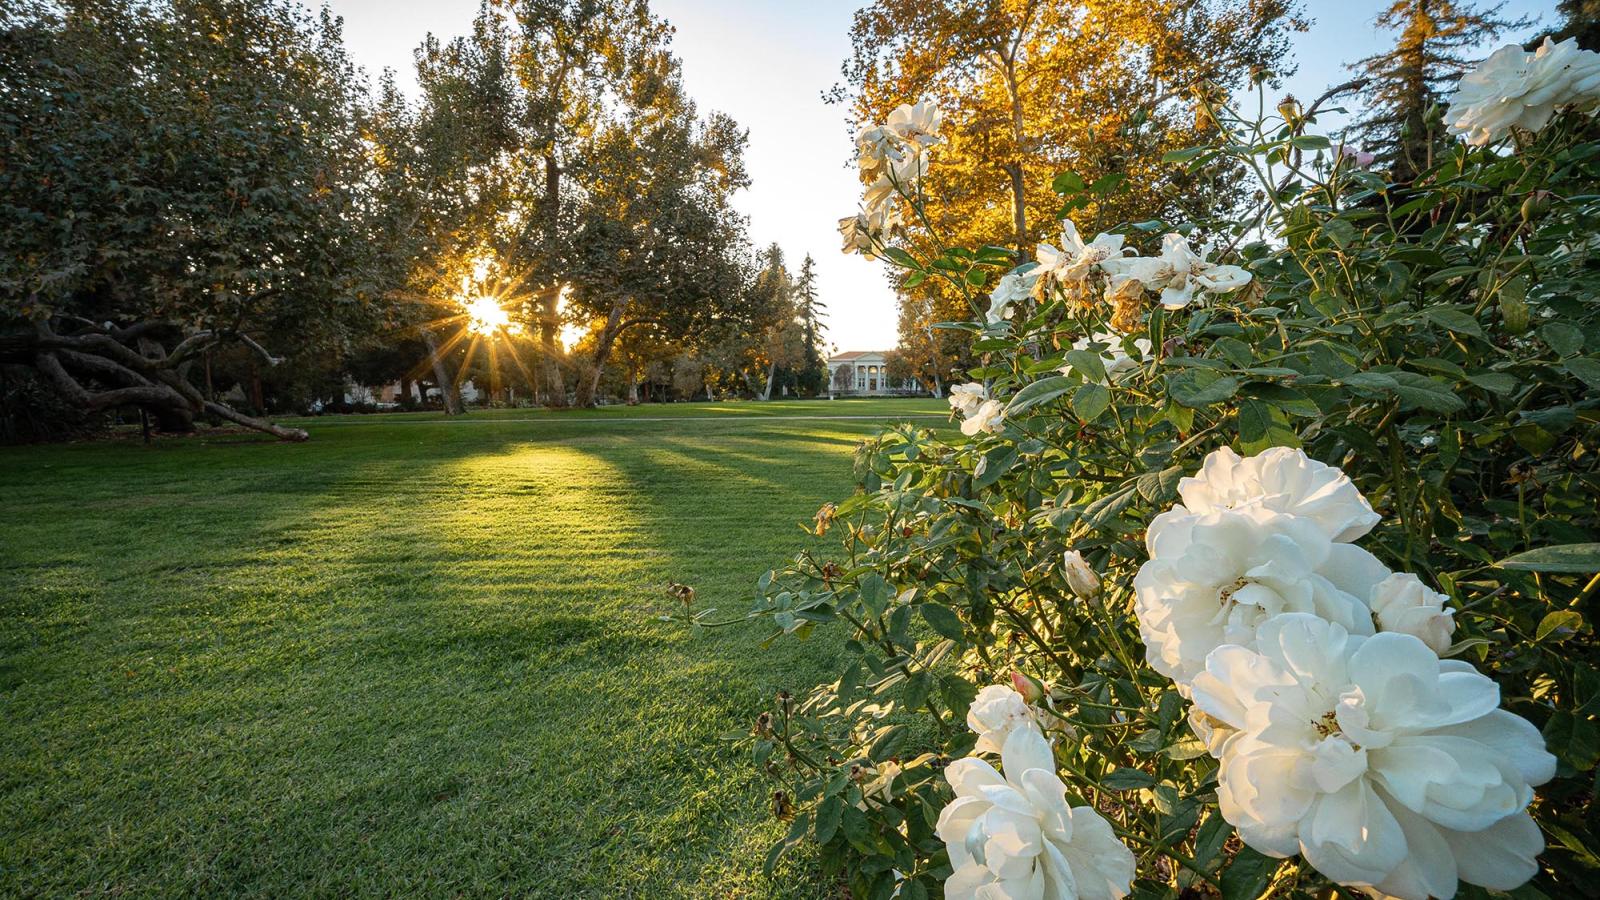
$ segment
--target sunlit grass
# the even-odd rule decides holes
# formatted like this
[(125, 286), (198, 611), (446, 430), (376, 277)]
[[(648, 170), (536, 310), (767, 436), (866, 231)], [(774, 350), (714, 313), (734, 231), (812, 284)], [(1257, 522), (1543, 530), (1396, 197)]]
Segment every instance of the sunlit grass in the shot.
[[(683, 421), (594, 423), (612, 413), (500, 414), (502, 422), (364, 418), (362, 427), (323, 427), (302, 447), (225, 438), (0, 450), (0, 712), (1, 894), (719, 897), (781, 894), (754, 874), (775, 826), (760, 815), (764, 788), (716, 736), (742, 727), (776, 689), (821, 681), (839, 649), (831, 638), (758, 652), (760, 627), (699, 639), (653, 621), (667, 579), (693, 583), (707, 603), (738, 609), (756, 575), (806, 542), (796, 523), (848, 489), (848, 453), (874, 422), (770, 419), (686, 406), (664, 408)], [(743, 405), (755, 415), (938, 412), (934, 402)], [(792, 879), (790, 895), (816, 896), (824, 887)]]

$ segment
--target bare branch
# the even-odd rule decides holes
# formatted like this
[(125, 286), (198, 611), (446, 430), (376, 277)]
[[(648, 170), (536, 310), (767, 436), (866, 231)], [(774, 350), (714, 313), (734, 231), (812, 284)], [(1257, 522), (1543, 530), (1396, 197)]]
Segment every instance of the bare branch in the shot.
[(224, 405), (211, 401), (204, 401), (204, 408), (215, 415), (249, 428), (267, 433), (286, 441), (303, 442), (309, 439), (309, 434), (301, 429), (280, 426), (265, 420), (246, 415)]

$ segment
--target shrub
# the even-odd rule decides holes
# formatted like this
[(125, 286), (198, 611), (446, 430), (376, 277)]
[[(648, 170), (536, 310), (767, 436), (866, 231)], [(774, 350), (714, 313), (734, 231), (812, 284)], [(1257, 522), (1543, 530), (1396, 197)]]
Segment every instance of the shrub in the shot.
[[(938, 118), (911, 106), (862, 144), (871, 183), (865, 212), (844, 222), (848, 244), (903, 268), (907, 285), (939, 277), (969, 295), (973, 319), (944, 325), (969, 334), (983, 362), (951, 399), (964, 433), (899, 425), (859, 447), (856, 494), (818, 512), (814, 534), (836, 536), (761, 577), (752, 616), (771, 620), (775, 639), (843, 627), (851, 659), (834, 681), (777, 703), (743, 740), (775, 785), (788, 832), (768, 860), (807, 840), (858, 897), (1068, 896), (1055, 852), (1067, 814), (1101, 817), (1137, 857), (1136, 896), (1356, 896), (1362, 885), (1409, 897), (1518, 887), (1518, 897), (1600, 895), (1592, 810), (1600, 693), (1591, 611), (1600, 563), (1600, 323), (1597, 318), (1600, 151), (1589, 117), (1570, 110), (1539, 130), (1456, 147), (1413, 184), (1390, 184), (1352, 152), (1308, 131), (1316, 117), (1289, 106), (1273, 117), (1208, 106), (1221, 135), (1213, 145), (1171, 155), (1173, 165), (1244, 164), (1262, 186), (1256, 207), (1210, 221), (1138, 223), (1085, 243), (1068, 220), (1062, 245), (1021, 266), (1001, 247), (916, 253), (898, 242), (897, 218), (914, 213)], [(1066, 855), (1084, 896), (1121, 896), (1107, 855)], [(1019, 797), (1015, 822), (973, 818), (973, 785), (994, 776), (988, 797)], [(1117, 186), (1066, 175), (1055, 181), (1067, 214)], [(689, 597), (681, 621), (716, 625)], [(1001, 750), (1002, 775), (975, 758)], [(1207, 235), (1218, 260), (1190, 247)]]

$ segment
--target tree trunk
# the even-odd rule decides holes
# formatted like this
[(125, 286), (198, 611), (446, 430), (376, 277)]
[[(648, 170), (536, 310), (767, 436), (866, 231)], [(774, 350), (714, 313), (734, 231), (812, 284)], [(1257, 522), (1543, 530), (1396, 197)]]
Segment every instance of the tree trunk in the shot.
[(615, 339), (622, 329), (621, 319), (628, 303), (627, 299), (619, 297), (613, 301), (606, 323), (597, 342), (593, 362), (593, 373), (578, 385), (577, 405), (585, 408), (594, 406), (599, 384)]
[(775, 377), (776, 365), (776, 361), (774, 357), (769, 363), (764, 389), (761, 395), (761, 400), (766, 401), (770, 400)]
[(1029, 259), (1029, 246), (1025, 200), (1025, 185), (1023, 163), (1025, 149), (1025, 131), (1024, 110), (1016, 73), (1015, 56), (1005, 59), (1005, 79), (1011, 105), (1014, 161), (1005, 167), (1011, 183), (1014, 238), (1019, 260)]
[(437, 341), (430, 328), (422, 327), (420, 332), (428, 353), (430, 363), (436, 382), (439, 386), (446, 415), (463, 415), (462, 403), (454, 379), (447, 370), (445, 362), (439, 352)]
[[(560, 366), (561, 348), (559, 342), (560, 321), (558, 304), (561, 292), (560, 278), (552, 271), (550, 284), (539, 299), (539, 323), (545, 383), (548, 387), (547, 406), (566, 407), (565, 381)], [(560, 187), (562, 171), (553, 151), (545, 155), (545, 235), (547, 252), (557, 247), (560, 229)]]

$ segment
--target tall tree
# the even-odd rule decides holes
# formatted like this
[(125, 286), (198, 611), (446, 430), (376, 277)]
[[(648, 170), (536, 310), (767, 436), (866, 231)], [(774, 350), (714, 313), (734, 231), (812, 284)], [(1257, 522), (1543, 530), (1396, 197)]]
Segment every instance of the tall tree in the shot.
[(600, 138), (583, 177), (585, 195), (575, 231), (580, 265), (570, 303), (598, 331), (589, 377), (578, 384), (578, 405), (593, 405), (600, 378), (618, 336), (635, 327), (653, 325), (677, 339), (703, 331), (735, 314), (746, 271), (738, 255), (744, 250), (743, 221), (729, 204), (732, 192), (748, 183), (741, 159), (746, 135), (733, 121), (717, 114), (700, 121), (678, 85), (676, 61), (663, 55), (661, 76), (666, 80), (647, 97), (637, 97), (630, 117), (609, 126)]
[(306, 354), (339, 345), (374, 313), (377, 295), (365, 184), (369, 155), (361, 137), (363, 91), (342, 48), (338, 20), (326, 13), (314, 20), (288, 1), (248, 0), (21, 0), (0, 9), (0, 144), (6, 148), (0, 181), (0, 362), (32, 367), (62, 395), (86, 411), (133, 405), (151, 411), (166, 428), (186, 429), (202, 411), (288, 439), (304, 439), (305, 432), (244, 415), (202, 391), (194, 365), (208, 350), (244, 346), (268, 364), (278, 361), (256, 337), (290, 338)]
[[(846, 85), (836, 88), (830, 99), (849, 103), (856, 125), (881, 124), (898, 104), (927, 98), (943, 110), (942, 144), (935, 149), (930, 173), (921, 185), (931, 200), (928, 221), (909, 216), (908, 239), (960, 246), (1011, 246), (1019, 262), (1031, 259), (1037, 243), (1059, 241), (1057, 218), (1063, 211), (1055, 179), (1066, 172), (1086, 183), (1121, 184), (1073, 210), (1072, 217), (1089, 234), (1127, 221), (1155, 218), (1184, 219), (1212, 213), (1242, 199), (1245, 179), (1218, 167), (1193, 176), (1161, 161), (1166, 152), (1205, 142), (1213, 125), (1197, 111), (1197, 98), (1243, 85), (1260, 73), (1290, 74), (1289, 36), (1304, 27), (1296, 0), (1191, 0), (1138, 4), (1112, 0), (878, 0), (855, 15), (851, 57), (843, 66)], [(941, 359), (945, 343), (904, 322), (943, 321), (967, 315), (967, 301), (947, 286), (902, 293), (902, 339), (920, 346), (904, 348), (908, 360)], [(918, 377), (931, 386), (947, 372), (921, 369)]]
[(773, 242), (762, 255), (762, 265), (747, 295), (747, 316), (751, 324), (753, 363), (765, 369), (761, 388), (758, 392), (752, 383), (751, 392), (764, 400), (770, 400), (781, 373), (787, 380), (792, 380), (792, 372), (804, 362), (803, 329), (795, 296), (796, 285), (787, 268), (781, 248)]
[(1350, 66), (1369, 80), (1362, 90), (1366, 111), (1351, 128), (1351, 134), (1361, 141), (1389, 167), (1393, 180), (1408, 184), (1431, 165), (1435, 149), (1444, 136), (1440, 115), (1429, 115), (1443, 101), (1445, 89), (1456, 82), (1474, 63), (1462, 53), (1492, 40), (1508, 30), (1528, 26), (1528, 19), (1510, 20), (1501, 17), (1504, 2), (1481, 8), (1469, 0), (1396, 0), (1376, 18), (1378, 27), (1398, 33), (1393, 49), (1366, 58)]
[(1550, 35), (1558, 41), (1570, 38), (1576, 38), (1580, 47), (1587, 50), (1600, 51), (1600, 0), (1561, 0), (1557, 4), (1557, 10), (1562, 20), (1561, 26)]
[(1238, 189), (1225, 178), (1196, 183), (1159, 164), (1165, 151), (1194, 144), (1201, 129), (1188, 102), (1203, 85), (1237, 86), (1259, 70), (1287, 71), (1288, 34), (1302, 26), (1293, 0), (1261, 0), (1245, 4), (1212, 0), (1135, 4), (1112, 0), (878, 0), (856, 14), (851, 34), (853, 51), (843, 70), (848, 86), (836, 89), (832, 98), (849, 103), (857, 124), (881, 124), (896, 105), (926, 97), (942, 107), (946, 142), (924, 187), (938, 200), (933, 226), (948, 243), (960, 245), (1008, 244), (1025, 257), (1052, 232), (1060, 202), (1051, 189), (1052, 178), (1068, 169), (1089, 180), (1107, 176), (1125, 176), (1126, 190), (1106, 208), (1090, 207), (1079, 214), (1109, 224), (1136, 214), (1142, 219), (1173, 211), (1184, 199), (1205, 205)]
[(804, 258), (793, 289), (797, 314), (802, 327), (803, 355), (796, 381), (802, 394), (814, 396), (824, 391), (828, 374), (822, 348), (822, 336), (825, 326), (822, 321), (826, 314), (826, 304), (819, 299), (816, 283), (815, 261), (809, 252)]
[[(533, 317), (537, 322), (547, 382), (563, 383), (559, 371), (560, 298), (569, 288), (575, 271), (569, 214), (579, 192), (566, 182), (583, 163), (587, 138), (602, 129), (617, 93), (626, 91), (638, 77), (649, 78), (670, 36), (671, 28), (651, 14), (647, 0), (499, 0), (513, 13), (519, 33), (513, 63), (526, 101), (519, 163), (532, 177), (527, 189), (531, 208), (514, 251), (515, 263), (534, 292)], [(564, 404), (564, 391), (556, 391), (549, 400), (556, 405)]]

